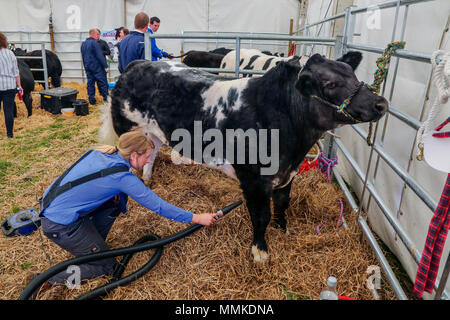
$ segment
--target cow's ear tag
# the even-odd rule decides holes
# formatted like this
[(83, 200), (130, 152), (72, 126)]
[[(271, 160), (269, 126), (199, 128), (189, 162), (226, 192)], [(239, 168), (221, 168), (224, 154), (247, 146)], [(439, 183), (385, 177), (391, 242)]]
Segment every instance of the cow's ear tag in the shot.
[(428, 165), (429, 165), (435, 169), (446, 173), (450, 173), (450, 138), (439, 138), (431, 136), (435, 133), (438, 133), (438, 131), (432, 131), (423, 136), (424, 150), (424, 158)]

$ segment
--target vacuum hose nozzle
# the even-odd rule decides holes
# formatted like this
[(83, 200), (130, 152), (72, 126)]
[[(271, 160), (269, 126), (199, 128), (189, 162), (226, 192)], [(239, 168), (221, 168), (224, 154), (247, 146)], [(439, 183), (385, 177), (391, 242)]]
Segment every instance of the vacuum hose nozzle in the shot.
[[(218, 211), (218, 213), (223, 213), (221, 214), (225, 215), (235, 208), (242, 204), (243, 202), (244, 201), (240, 200), (227, 206)], [(219, 216), (215, 216), (215, 219), (218, 220), (219, 218)]]

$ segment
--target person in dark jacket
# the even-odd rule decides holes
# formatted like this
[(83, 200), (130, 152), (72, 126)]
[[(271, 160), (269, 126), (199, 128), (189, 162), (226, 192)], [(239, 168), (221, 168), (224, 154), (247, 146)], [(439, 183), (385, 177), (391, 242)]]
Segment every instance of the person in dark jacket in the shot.
[(128, 64), (135, 60), (141, 59), (145, 59), (144, 37), (144, 33), (147, 31), (149, 23), (149, 16), (143, 12), (139, 12), (135, 17), (134, 26), (135, 30), (131, 31), (129, 35), (128, 35), (119, 42), (117, 46), (119, 51), (119, 62), (118, 69), (122, 74), (126, 68)]
[(108, 95), (108, 88), (107, 77), (108, 67), (105, 56), (104, 56), (101, 48), (97, 41), (99, 40), (100, 36), (98, 29), (91, 29), (89, 32), (89, 37), (82, 43), (81, 50), (82, 58), (87, 78), (87, 90), (90, 104), (96, 104), (95, 93), (95, 82), (105, 102)]

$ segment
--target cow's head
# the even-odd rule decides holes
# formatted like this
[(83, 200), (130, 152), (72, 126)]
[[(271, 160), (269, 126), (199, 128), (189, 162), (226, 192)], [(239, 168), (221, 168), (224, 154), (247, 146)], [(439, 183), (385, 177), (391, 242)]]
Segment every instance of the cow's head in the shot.
[(311, 56), (302, 70), (299, 75), (296, 87), (302, 95), (310, 99), (310, 111), (313, 112), (318, 120), (320, 126), (326, 129), (331, 129), (343, 124), (351, 124), (359, 122), (364, 122), (375, 121), (381, 118), (387, 110), (388, 104), (386, 99), (373, 93), (357, 79), (354, 71), (359, 64), (362, 58), (361, 52), (349, 52), (341, 58), (336, 61), (327, 59), (318, 54)]
[(15, 48), (12, 50), (16, 56), (21, 56), (26, 55), (27, 51), (26, 49), (18, 48), (13, 47)]

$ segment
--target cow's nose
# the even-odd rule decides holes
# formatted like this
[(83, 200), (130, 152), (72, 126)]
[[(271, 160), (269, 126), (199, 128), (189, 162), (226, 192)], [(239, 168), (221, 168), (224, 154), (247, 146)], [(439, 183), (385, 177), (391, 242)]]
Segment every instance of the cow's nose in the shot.
[(386, 99), (383, 98), (376, 102), (375, 108), (379, 111), (379, 112), (383, 114), (387, 111), (388, 107), (388, 103)]

